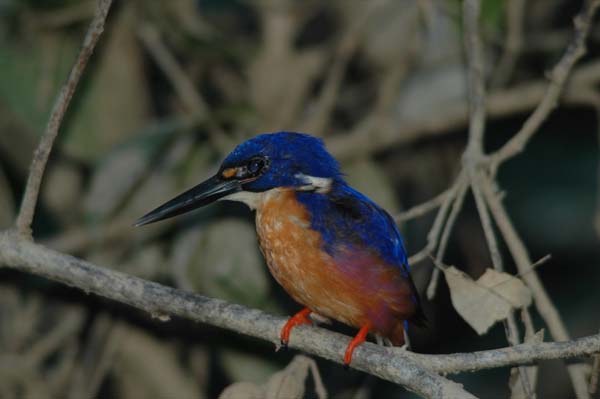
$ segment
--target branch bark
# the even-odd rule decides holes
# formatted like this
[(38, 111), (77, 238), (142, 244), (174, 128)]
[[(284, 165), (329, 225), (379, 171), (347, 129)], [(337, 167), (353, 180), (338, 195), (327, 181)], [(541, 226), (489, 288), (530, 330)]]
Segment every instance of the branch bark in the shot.
[[(172, 315), (215, 326), (272, 342), (278, 343), (280, 330), (287, 320), (261, 311), (179, 290), (98, 266), (80, 259), (54, 251), (9, 233), (0, 233), (0, 264), (19, 270), (48, 278), (85, 291), (123, 303), (144, 311), (161, 320), (167, 320)], [(523, 364), (530, 364), (539, 360), (570, 358), (600, 353), (600, 334), (590, 336), (565, 342), (522, 344), (506, 348), (468, 353), (460, 353), (448, 355), (430, 355), (413, 353), (396, 348), (389, 348), (369, 343), (359, 346), (354, 353), (352, 367), (390, 381), (401, 384), (425, 397), (473, 397), (456, 384), (435, 373), (456, 373)], [(342, 360), (349, 337), (317, 327), (299, 326), (294, 331), (290, 346), (338, 363)]]
[[(223, 328), (243, 334), (279, 343), (279, 332), (288, 319), (267, 314), (261, 311), (179, 290), (101, 267), (77, 258), (54, 251), (9, 233), (0, 233), (0, 264), (40, 276), (141, 309), (162, 320), (167, 320), (173, 315)], [(475, 398), (459, 385), (429, 370), (402, 352), (395, 354), (382, 347), (370, 344), (356, 348), (351, 367), (401, 385), (427, 398)], [(336, 362), (341, 363), (346, 346), (350, 342), (348, 337), (319, 328), (298, 327), (291, 338), (290, 346)]]

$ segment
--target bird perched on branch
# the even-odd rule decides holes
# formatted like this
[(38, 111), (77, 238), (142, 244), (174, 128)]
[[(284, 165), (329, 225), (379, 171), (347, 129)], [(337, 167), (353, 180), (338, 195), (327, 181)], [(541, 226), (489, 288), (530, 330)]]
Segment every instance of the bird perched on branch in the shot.
[(410, 276), (407, 255), (399, 232), (391, 216), (371, 200), (348, 185), (340, 171), (339, 164), (327, 151), (321, 140), (306, 134), (287, 132), (260, 135), (241, 144), (225, 158), (217, 174), (152, 211), (138, 220), (136, 225), (140, 226), (175, 216), (219, 200), (241, 201), (256, 211), (256, 225), (261, 249), (272, 275), (294, 299), (305, 307), (287, 322), (281, 332), (281, 343), (287, 346), (291, 330), (297, 325), (311, 322), (309, 315), (313, 312), (360, 329), (346, 349), (344, 364), (350, 365), (354, 348), (364, 342), (368, 333), (373, 332), (389, 339), (395, 345), (403, 345), (407, 320), (421, 326), (425, 320), (414, 284)]

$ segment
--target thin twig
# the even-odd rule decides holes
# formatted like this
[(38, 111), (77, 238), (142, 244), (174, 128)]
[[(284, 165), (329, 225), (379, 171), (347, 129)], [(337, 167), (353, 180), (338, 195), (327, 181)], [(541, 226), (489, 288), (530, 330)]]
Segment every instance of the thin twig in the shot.
[(365, 9), (356, 12), (356, 19), (350, 23), (348, 28), (341, 39), (333, 58), (333, 63), (329, 71), (326, 79), (315, 106), (315, 112), (304, 125), (303, 131), (312, 132), (320, 136), (328, 127), (344, 76), (347, 66), (360, 43), (363, 36), (364, 29), (371, 16), (376, 9), (380, 8), (383, 3), (375, 2), (367, 2), (365, 3), (358, 3)]
[(494, 73), (491, 83), (491, 87), (500, 87), (505, 85), (510, 79), (522, 48), (524, 41), (523, 35), (526, 0), (508, 0), (506, 3), (506, 30), (505, 47)]
[[(461, 180), (459, 176), (451, 188), (439, 195), (444, 197), (443, 198), (439, 209), (427, 237), (427, 243), (425, 247), (410, 257), (409, 258), (409, 264), (413, 267), (431, 255), (437, 246), (439, 241), (440, 236), (451, 206), (456, 196), (458, 187)], [(424, 203), (406, 212), (405, 214), (412, 213), (413, 209), (416, 209), (415, 213), (424, 211), (422, 210), (430, 206)], [(396, 220), (402, 216), (402, 213)], [(429, 200), (434, 202), (435, 199)]]
[[(413, 358), (429, 369), (436, 372), (449, 374), (510, 366), (532, 364), (540, 360), (565, 359), (591, 355), (600, 352), (600, 334), (597, 334), (568, 341), (554, 342), (525, 343), (514, 346), (499, 349), (443, 355), (429, 355), (406, 352), (408, 356)], [(397, 349), (387, 349), (397, 351)]]
[[(457, 179), (457, 188), (456, 197), (452, 205), (452, 207), (441, 236), (435, 258), (442, 263), (453, 227), (462, 208), (467, 192), (469, 186), (468, 185), (467, 176), (462, 172)], [(435, 297), (440, 276), (440, 269), (434, 267), (432, 274), (426, 293), (428, 299), (431, 300)]]
[[(480, 6), (480, 0), (466, 0), (463, 4), (463, 23), (465, 27), (464, 40), (468, 66), (469, 106), (470, 112), (469, 137), (467, 147), (464, 153), (463, 161), (478, 211), (494, 269), (500, 272), (504, 270), (502, 259), (495, 233), (492, 224), (488, 209), (481, 191), (480, 184), (484, 170), (480, 165), (484, 155), (485, 119), (485, 92), (483, 52), (479, 30)], [(518, 327), (513, 313), (511, 311), (505, 322), (505, 333), (509, 344), (513, 346), (520, 343)], [(533, 397), (526, 370), (522, 367), (518, 367), (523, 391), (528, 398)]]
[(464, 45), (467, 56), (467, 67), (468, 69), (467, 78), (469, 109), (469, 138), (465, 154), (472, 154), (478, 156), (483, 153), (483, 145), (486, 113), (485, 103), (484, 67), (483, 52), (478, 26), (481, 5), (479, 0), (464, 0), (463, 5)]
[[(443, 107), (436, 112), (429, 114), (422, 120), (399, 123), (394, 118), (380, 125), (376, 135), (364, 134), (370, 130), (357, 130), (353, 133), (336, 136), (328, 139), (328, 146), (338, 159), (351, 159), (355, 157), (368, 155), (378, 151), (385, 151), (392, 148), (413, 143), (420, 140), (446, 135), (466, 127), (468, 123), (468, 114), (466, 104), (461, 102), (455, 102)], [(546, 79), (521, 84), (504, 90), (491, 92), (487, 95), (486, 101), (487, 117), (495, 119), (530, 111), (536, 107), (544, 97), (548, 84)], [(575, 70), (563, 96), (565, 103), (570, 104), (580, 104), (588, 102), (582, 100), (581, 93), (582, 89), (588, 89), (598, 83), (600, 79), (600, 61), (591, 61)]]
[[(471, 178), (471, 187), (482, 226), (492, 261), (494, 269), (500, 272), (504, 271), (504, 268), (501, 255), (489, 212), (489, 211), (480, 187), (482, 176), (479, 172)], [(518, 326), (512, 310), (505, 321), (505, 332), (510, 345), (514, 346), (520, 343)], [(518, 367), (518, 371), (520, 376), (520, 380), (526, 397), (531, 398), (535, 396), (532, 393), (532, 389), (527, 372), (524, 367)]]
[[(552, 302), (536, 271), (530, 267), (532, 263), (528, 252), (512, 223), (502, 203), (494, 189), (494, 183), (486, 176), (481, 183), (482, 191), (490, 210), (515, 262), (521, 277), (531, 290), (536, 307), (549, 329), (551, 334), (555, 340), (564, 341), (569, 339), (569, 334), (556, 308)], [(567, 366), (577, 397), (582, 398), (588, 397), (586, 379), (582, 367), (576, 364), (571, 364)]]
[(394, 218), (397, 223), (402, 223), (412, 219), (418, 218), (428, 213), (441, 206), (444, 202), (452, 190), (449, 188), (431, 199), (415, 206), (407, 210), (400, 213)]
[(66, 82), (63, 86), (54, 104), (46, 129), (34, 154), (27, 182), (20, 209), (15, 224), (15, 231), (23, 237), (31, 238), (31, 228), (43, 175), (52, 147), (76, 88), (98, 41), (103, 32), (106, 19), (113, 0), (97, 0), (94, 17), (84, 38), (79, 54)]
[(527, 119), (521, 129), (505, 144), (493, 155), (493, 162), (492, 166), (495, 170), (500, 164), (522, 152), (529, 141), (549, 115), (557, 106), (559, 98), (563, 92), (567, 80), (575, 63), (586, 53), (586, 40), (592, 25), (592, 21), (596, 11), (600, 4), (600, 0), (593, 0), (587, 2), (580, 14), (576, 16), (574, 22), (575, 28), (574, 39), (568, 47), (558, 64), (555, 66), (550, 74), (550, 81), (545, 94), (542, 100), (531, 115)]
[(217, 149), (223, 153), (227, 152), (232, 148), (224, 131), (212, 117), (207, 103), (196, 89), (194, 84), (163, 41), (157, 28), (148, 22), (142, 25), (138, 31), (138, 36), (165, 75), (171, 83), (177, 94), (184, 106), (194, 119), (198, 121), (202, 121), (206, 123), (209, 137), (212, 143)]

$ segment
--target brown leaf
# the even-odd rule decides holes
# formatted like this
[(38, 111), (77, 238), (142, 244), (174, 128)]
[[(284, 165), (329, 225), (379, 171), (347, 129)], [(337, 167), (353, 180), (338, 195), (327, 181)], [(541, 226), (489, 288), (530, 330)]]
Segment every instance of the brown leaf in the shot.
[(478, 280), (474, 281), (466, 274), (453, 267), (446, 267), (444, 272), (450, 291), (453, 306), (468, 324), (476, 330), (479, 335), (483, 335), (498, 321), (505, 319), (512, 310), (526, 306), (531, 303), (531, 293), (521, 280), (516, 277), (490, 269)]
[(314, 361), (306, 356), (298, 355), (292, 361), (285, 369), (274, 374), (267, 383), (265, 387), (267, 395), (266, 396), (267, 399), (281, 399), (279, 398), (302, 399), (305, 395), (305, 385), (309, 371), (313, 370), (315, 380), (315, 384), (318, 397), (322, 399), (326, 398), (326, 392), (322, 386), (316, 365)]
[(249, 399), (253, 398), (280, 399), (301, 399), (305, 397), (305, 385), (309, 372), (312, 372), (314, 380), (316, 394), (319, 399), (327, 399), (327, 393), (324, 387), (317, 368), (316, 363), (312, 359), (302, 355), (297, 355), (284, 369), (273, 374), (267, 382), (262, 386), (248, 382), (241, 382), (235, 383), (225, 389), (218, 398), (221, 399)]
[(264, 388), (256, 384), (248, 382), (237, 382), (225, 388), (225, 390), (219, 395), (219, 399), (264, 399), (266, 395)]

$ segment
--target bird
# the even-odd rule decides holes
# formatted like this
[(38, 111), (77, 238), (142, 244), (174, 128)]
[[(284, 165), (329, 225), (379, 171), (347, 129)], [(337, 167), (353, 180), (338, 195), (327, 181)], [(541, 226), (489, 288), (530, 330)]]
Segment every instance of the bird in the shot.
[(329, 153), (321, 139), (305, 133), (283, 131), (258, 135), (238, 145), (223, 161), (216, 174), (139, 218), (135, 225), (140, 226), (173, 217), (220, 200), (240, 201), (256, 212), (255, 217), (259, 246), (273, 277), (293, 299), (304, 308), (290, 318), (281, 330), (280, 337), (283, 346), (287, 346), (293, 327), (310, 323), (319, 316), (335, 320), (360, 330), (347, 346), (343, 360), (345, 367), (350, 365), (354, 349), (365, 341), (370, 332), (387, 339), (398, 347), (405, 343), (405, 333), (409, 323), (419, 326), (425, 325), (426, 321), (417, 290), (411, 277), (407, 254), (400, 232), (393, 219), (383, 208), (348, 184), (337, 160)]

